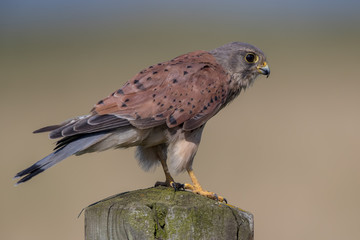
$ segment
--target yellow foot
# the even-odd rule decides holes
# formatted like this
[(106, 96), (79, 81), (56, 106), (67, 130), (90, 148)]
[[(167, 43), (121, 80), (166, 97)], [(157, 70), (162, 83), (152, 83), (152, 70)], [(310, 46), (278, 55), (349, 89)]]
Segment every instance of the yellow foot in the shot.
[(185, 183), (184, 186), (184, 188), (190, 190), (194, 193), (204, 196), (205, 196), (211, 199), (216, 200), (220, 202), (224, 202), (227, 203), (227, 201), (226, 199), (222, 197), (217, 195), (216, 193), (203, 190), (201, 186), (197, 186)]

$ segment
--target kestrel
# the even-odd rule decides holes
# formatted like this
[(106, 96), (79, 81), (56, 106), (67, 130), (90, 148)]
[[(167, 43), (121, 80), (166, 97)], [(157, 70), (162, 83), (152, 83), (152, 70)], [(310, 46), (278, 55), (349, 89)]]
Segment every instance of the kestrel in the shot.
[(58, 139), (54, 152), (14, 176), (21, 179), (16, 184), (25, 182), (71, 155), (79, 155), (92, 152), (102, 151), (112, 148), (124, 148), (136, 146), (136, 157), (141, 167), (145, 170), (155, 167), (159, 162), (162, 166), (165, 174), (166, 180), (157, 184), (175, 187), (179, 186), (174, 180), (170, 173), (188, 172), (193, 184), (185, 184), (180, 186), (196, 193), (220, 201), (225, 199), (213, 193), (203, 190), (193, 172), (192, 164), (200, 142), (203, 129), (207, 121), (216, 114), (239, 94), (241, 90), (251, 86), (258, 74), (269, 76), (270, 72), (264, 53), (259, 49), (249, 44), (238, 42), (233, 42), (210, 51), (195, 51), (177, 57), (167, 62), (159, 63), (141, 71), (121, 88), (96, 104), (88, 115), (76, 117), (57, 125), (48, 126), (34, 131), (34, 133), (49, 132), (50, 139)]

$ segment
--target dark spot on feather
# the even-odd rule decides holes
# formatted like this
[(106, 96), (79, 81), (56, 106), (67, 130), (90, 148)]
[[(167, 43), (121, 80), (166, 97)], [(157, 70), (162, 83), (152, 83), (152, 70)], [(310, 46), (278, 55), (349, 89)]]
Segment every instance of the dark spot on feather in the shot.
[(187, 104), (190, 105), (192, 103), (188, 102)]
[(161, 103), (162, 102), (158, 102), (157, 105), (160, 105)]
[(137, 85), (137, 87), (138, 89), (143, 90), (145, 89), (143, 85), (143, 83), (142, 85), (141, 83)]
[(124, 102), (127, 102), (131, 100), (128, 98), (124, 100), (126, 101)]
[(158, 66), (161, 66), (163, 64), (159, 63), (158, 62)]
[(192, 68), (192, 66), (190, 65), (188, 65), (187, 68)]
[(101, 100), (96, 104), (103, 104), (104, 103), (103, 100)]
[(157, 74), (159, 72), (155, 71), (154, 70), (153, 74)]
[(210, 68), (210, 66), (208, 65), (206, 65), (204, 66), (199, 70), (207, 69), (205, 68)]
[(213, 103), (213, 98), (211, 98), (210, 103)]
[(189, 73), (186, 71), (183, 72), (184, 76), (185, 75)]
[(169, 71), (167, 70), (169, 69), (164, 69), (165, 72)]
[(128, 106), (124, 103), (120, 106), (122, 107), (126, 107)]
[(164, 116), (161, 112), (161, 114), (157, 114), (156, 117), (158, 118), (162, 118)]
[(171, 115), (169, 118), (169, 121), (171, 125), (176, 125), (177, 123), (176, 119)]
[(193, 101), (193, 98), (189, 99), (192, 101)]
[(182, 112), (185, 110), (181, 108), (179, 111)]
[(149, 77), (147, 79), (148, 81), (152, 79), (153, 78)]
[(207, 107), (205, 106), (204, 105), (203, 110), (207, 110)]
[(153, 68), (153, 66), (148, 67), (151, 68)]
[(216, 96), (214, 97), (215, 101), (218, 101), (218, 97)]
[(173, 83), (177, 83), (178, 82), (177, 79), (173, 79)]
[(120, 94), (124, 94), (123, 90), (121, 89), (120, 89), (116, 91), (118, 92), (116, 93)]
[(139, 81), (140, 80), (134, 80), (134, 84), (137, 84)]
[(178, 102), (181, 103), (183, 101), (179, 100)]
[(115, 95), (115, 92), (114, 92), (110, 95), (113, 96)]
[(155, 98), (156, 96), (156, 94), (153, 94), (152, 97)]
[(176, 99), (173, 99), (173, 102), (176, 102)]
[(171, 104), (168, 109), (172, 109), (173, 107)]
[(144, 72), (145, 71), (140, 71), (140, 74), (143, 74)]
[(210, 103), (208, 103), (207, 105), (209, 108), (210, 104)]
[(194, 113), (190, 110), (189, 113), (190, 114)]
[(161, 107), (165, 106), (163, 105), (165, 104), (161, 104)]
[(195, 105), (192, 105), (192, 108), (195, 108)]
[(164, 99), (168, 98), (166, 97), (168, 96), (164, 96)]

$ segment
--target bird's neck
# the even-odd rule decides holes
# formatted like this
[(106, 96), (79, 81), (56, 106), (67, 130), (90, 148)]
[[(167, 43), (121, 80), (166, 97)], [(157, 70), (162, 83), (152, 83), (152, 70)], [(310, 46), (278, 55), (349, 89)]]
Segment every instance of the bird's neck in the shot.
[(226, 100), (226, 105), (236, 98), (240, 93), (243, 89), (246, 89), (247, 85), (242, 84), (236, 76), (231, 76), (229, 80), (228, 80), (229, 85), (228, 96)]

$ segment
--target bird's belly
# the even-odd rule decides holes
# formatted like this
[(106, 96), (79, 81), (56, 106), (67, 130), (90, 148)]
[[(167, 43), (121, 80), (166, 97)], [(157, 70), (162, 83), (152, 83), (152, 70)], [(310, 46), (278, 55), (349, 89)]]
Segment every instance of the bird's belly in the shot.
[(157, 127), (145, 131), (150, 131), (147, 133), (147, 137), (142, 140), (141, 145), (145, 147), (150, 147), (165, 143), (166, 141), (167, 143), (167, 131), (162, 127)]

